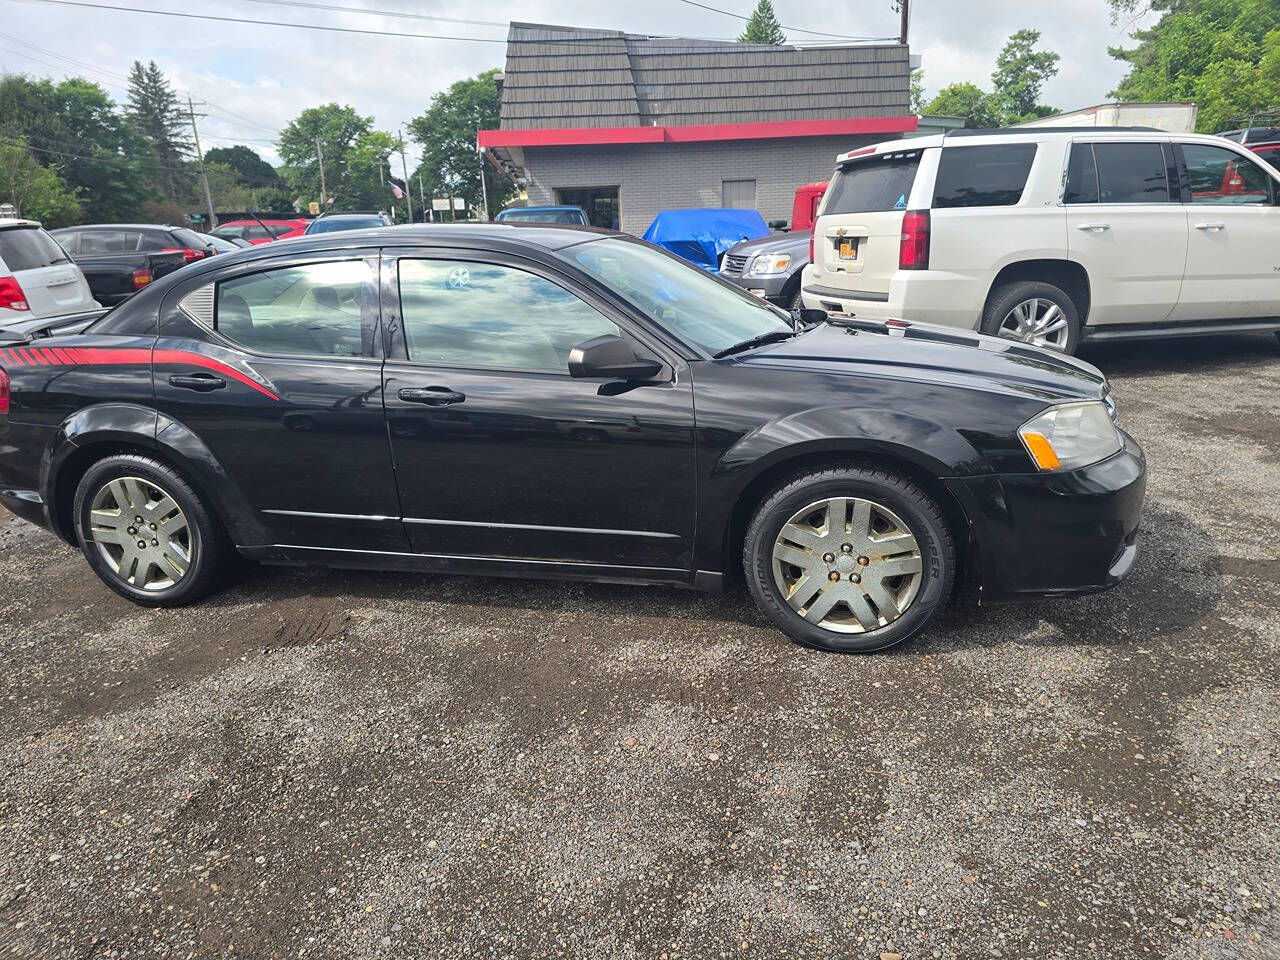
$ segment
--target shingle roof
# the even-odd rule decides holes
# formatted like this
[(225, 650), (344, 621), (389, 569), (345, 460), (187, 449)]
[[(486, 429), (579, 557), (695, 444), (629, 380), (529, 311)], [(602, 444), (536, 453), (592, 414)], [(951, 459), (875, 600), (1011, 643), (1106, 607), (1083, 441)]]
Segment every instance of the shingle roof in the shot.
[(520, 23), (510, 24), (502, 92), (501, 128), (505, 130), (700, 124), (895, 116), (909, 114), (909, 48), (898, 44), (847, 46), (760, 46), (717, 41), (653, 37), (610, 31)]

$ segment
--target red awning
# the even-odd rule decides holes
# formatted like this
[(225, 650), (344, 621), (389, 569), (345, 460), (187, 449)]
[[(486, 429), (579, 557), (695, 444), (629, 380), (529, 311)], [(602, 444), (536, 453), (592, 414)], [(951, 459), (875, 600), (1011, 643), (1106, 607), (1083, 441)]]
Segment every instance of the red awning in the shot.
[(478, 132), (478, 145), (482, 148), (515, 147), (579, 146), (671, 142), (700, 142), (828, 136), (852, 136), (911, 133), (918, 129), (918, 117), (905, 116), (764, 122), (729, 124), (705, 124), (680, 126), (588, 127), (521, 130), (482, 130)]

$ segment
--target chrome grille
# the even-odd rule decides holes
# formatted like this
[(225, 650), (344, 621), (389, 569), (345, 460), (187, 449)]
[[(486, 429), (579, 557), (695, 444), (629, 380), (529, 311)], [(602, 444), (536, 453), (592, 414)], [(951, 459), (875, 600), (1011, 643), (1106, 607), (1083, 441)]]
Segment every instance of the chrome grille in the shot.
[(749, 258), (746, 256), (739, 256), (726, 254), (723, 261), (721, 272), (728, 274), (742, 274), (745, 270)]

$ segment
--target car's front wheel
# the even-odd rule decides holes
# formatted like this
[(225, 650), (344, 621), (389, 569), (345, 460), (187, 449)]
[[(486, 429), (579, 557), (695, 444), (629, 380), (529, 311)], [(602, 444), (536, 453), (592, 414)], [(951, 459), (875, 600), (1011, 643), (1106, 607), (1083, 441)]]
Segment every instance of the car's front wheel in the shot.
[(744, 565), (749, 589), (765, 616), (795, 641), (818, 648), (846, 652), (875, 652), (908, 640), (929, 623), (950, 594), (957, 562), (954, 543), (941, 508), (918, 484), (891, 472), (867, 466), (835, 466), (800, 474), (781, 484), (761, 502), (750, 522), (744, 544)]
[(207, 594), (216, 584), (227, 548), (212, 510), (184, 478), (170, 466), (154, 458), (125, 453), (98, 461), (89, 468), (77, 487), (73, 508), (80, 545), (91, 567), (108, 586), (126, 598), (143, 605), (168, 607), (188, 604)]

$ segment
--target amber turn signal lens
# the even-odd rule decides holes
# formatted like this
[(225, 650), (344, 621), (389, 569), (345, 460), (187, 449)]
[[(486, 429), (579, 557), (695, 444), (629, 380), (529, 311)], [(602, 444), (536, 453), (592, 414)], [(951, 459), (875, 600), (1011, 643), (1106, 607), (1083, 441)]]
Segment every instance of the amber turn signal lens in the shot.
[(1042, 434), (1031, 432), (1024, 432), (1022, 436), (1028, 450), (1036, 461), (1038, 467), (1043, 470), (1057, 470), (1061, 465), (1059, 459), (1049, 442)]

